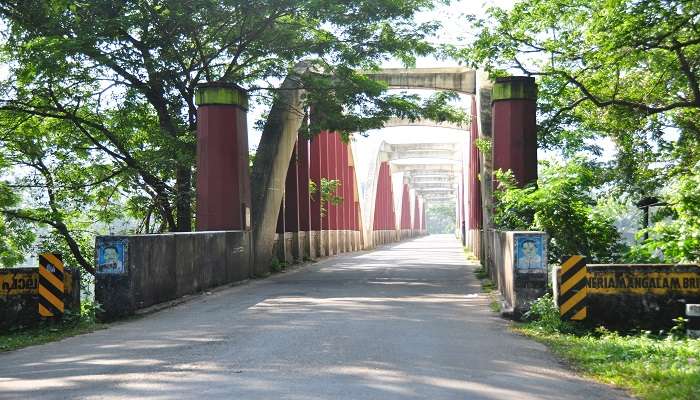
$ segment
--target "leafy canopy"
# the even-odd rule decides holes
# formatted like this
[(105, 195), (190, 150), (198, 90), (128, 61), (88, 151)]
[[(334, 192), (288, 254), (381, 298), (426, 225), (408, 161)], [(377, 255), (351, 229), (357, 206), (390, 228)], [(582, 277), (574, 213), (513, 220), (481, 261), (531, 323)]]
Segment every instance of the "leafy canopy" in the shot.
[[(432, 0), (345, 1), (285, 0), (232, 0), (150, 1), (14, 0), (0, 3), (3, 39), (0, 54), (9, 74), (0, 83), (0, 158), (9, 160), (2, 168), (3, 180), (22, 201), (2, 203), (2, 214), (28, 223), (51, 227), (51, 233), (61, 238), (81, 265), (90, 269), (81, 235), (94, 233), (95, 223), (110, 224), (120, 220), (125, 229), (143, 232), (188, 231), (193, 227), (193, 175), (197, 125), (194, 92), (198, 83), (218, 81), (234, 83), (248, 89), (253, 103), (269, 106), (278, 94), (278, 84), (300, 60), (310, 59), (322, 66), (322, 74), (304, 81), (317, 104), (329, 99), (327, 108), (310, 133), (326, 128), (344, 131), (364, 131), (378, 126), (392, 115), (460, 117), (443, 107), (445, 96), (421, 105), (411, 96), (387, 95), (384, 88), (354, 71), (372, 69), (388, 58), (397, 58), (409, 65), (433, 49), (424, 39), (437, 28), (437, 23), (415, 23), (414, 13), (435, 6)], [(24, 174), (12, 174), (18, 168), (24, 168)]]

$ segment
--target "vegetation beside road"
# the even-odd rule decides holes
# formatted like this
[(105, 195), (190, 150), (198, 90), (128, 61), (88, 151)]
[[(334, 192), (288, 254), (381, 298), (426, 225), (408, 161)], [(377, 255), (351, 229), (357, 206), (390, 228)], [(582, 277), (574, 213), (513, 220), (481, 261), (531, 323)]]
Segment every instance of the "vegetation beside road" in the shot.
[(556, 354), (586, 376), (607, 384), (611, 384), (628, 390), (634, 395), (646, 400), (690, 400), (700, 398), (700, 340), (685, 338), (685, 329), (682, 321), (669, 332), (654, 334), (648, 331), (625, 334), (610, 331), (601, 327), (592, 330), (560, 321), (559, 314), (549, 294), (534, 302), (530, 312), (527, 316), (529, 322), (515, 326), (514, 331), (536, 340), (546, 345)]
[(4, 352), (61, 340), (70, 337), (95, 331), (106, 327), (108, 325), (97, 322), (96, 315), (98, 308), (94, 303), (83, 303), (80, 313), (67, 313), (61, 321), (46, 321), (33, 326), (22, 326), (14, 328), (6, 332), (0, 333), (0, 352)]

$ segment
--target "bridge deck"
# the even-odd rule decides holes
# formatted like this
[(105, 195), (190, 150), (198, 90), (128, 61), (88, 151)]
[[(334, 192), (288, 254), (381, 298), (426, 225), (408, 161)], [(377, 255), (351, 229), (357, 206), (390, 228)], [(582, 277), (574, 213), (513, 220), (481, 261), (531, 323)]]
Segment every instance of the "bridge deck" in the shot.
[(542, 345), (508, 332), (507, 324), (489, 311), (487, 297), (479, 293), (479, 288), (456, 240), (447, 236), (430, 236), (370, 251), (339, 256), (293, 272), (195, 298), (188, 303), (136, 320), (116, 324), (108, 329), (54, 343), (0, 355), (0, 399), (37, 398), (163, 399), (167, 398), (220, 399), (553, 399), (624, 398), (619, 392), (575, 377), (554, 360)]

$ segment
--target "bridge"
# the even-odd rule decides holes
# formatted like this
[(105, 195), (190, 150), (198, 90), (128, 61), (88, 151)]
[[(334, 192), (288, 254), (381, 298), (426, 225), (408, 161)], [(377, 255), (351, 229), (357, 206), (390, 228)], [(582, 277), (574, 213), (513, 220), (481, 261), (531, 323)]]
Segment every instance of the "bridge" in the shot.
[[(430, 126), (460, 131), (459, 140), (445, 143), (426, 138), (419, 143), (382, 142), (368, 157), (370, 165), (359, 168), (357, 155), (369, 150), (335, 132), (322, 132), (310, 139), (298, 133), (306, 118), (314, 118), (302, 105), (303, 90), (297, 77), (307, 68), (302, 63), (284, 82), (265, 125), (252, 173), (248, 170), (247, 95), (240, 87), (223, 84), (201, 85), (197, 92), (198, 119), (196, 233), (97, 238), (97, 261), (107, 247), (122, 257), (97, 267), (96, 296), (103, 306), (105, 320), (143, 312), (148, 316), (120, 323), (102, 331), (0, 356), (0, 398), (70, 398), (413, 399), (536, 399), (625, 398), (611, 389), (577, 378), (553, 359), (543, 346), (507, 332), (506, 324), (488, 311), (489, 298), (473, 275), (478, 264), (466, 260), (463, 248), (480, 258), (492, 257), (497, 242), (489, 234), (493, 185), (490, 178), (494, 169), (512, 170), (520, 186), (537, 179), (534, 79), (523, 77), (500, 78), (492, 82), (483, 72), (460, 68), (382, 70), (367, 74), (393, 88), (452, 90), (470, 96), (470, 122), (466, 127), (426, 121), (389, 120), (387, 127)], [(427, 235), (426, 211), (430, 204), (454, 205), (457, 230), (453, 235)], [(268, 276), (275, 265), (290, 265), (314, 260), (285, 274)], [(321, 189), (330, 182), (337, 182), (338, 202), (330, 201)], [(477, 149), (479, 138), (490, 143), (490, 152)], [(164, 304), (174, 307), (150, 315)], [(183, 296), (194, 296), (182, 304)]]
[(176, 307), (89, 334), (41, 346), (0, 355), (0, 399), (157, 399), (166, 398), (191, 399), (458, 399), (482, 400), (501, 399), (623, 399), (616, 391), (574, 376), (547, 352), (543, 345), (508, 332), (506, 324), (488, 309), (489, 299), (471, 272), (477, 265), (467, 262), (458, 242), (451, 236), (431, 235), (329, 258), (302, 269), (203, 295)]

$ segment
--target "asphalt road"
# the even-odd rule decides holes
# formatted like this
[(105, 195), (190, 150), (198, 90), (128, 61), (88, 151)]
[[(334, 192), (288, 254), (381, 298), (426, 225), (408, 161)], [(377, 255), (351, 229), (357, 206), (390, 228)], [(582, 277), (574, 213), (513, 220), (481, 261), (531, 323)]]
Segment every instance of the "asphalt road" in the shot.
[(120, 323), (102, 331), (0, 355), (0, 399), (382, 399), (557, 399), (626, 399), (623, 393), (576, 377), (539, 344), (509, 332), (507, 323), (492, 313), (473, 276), (474, 265), (467, 264), (458, 242), (448, 236), (431, 236), (366, 252), (354, 253), (333, 258), (283, 274), (198, 297), (183, 304), (136, 320)]

